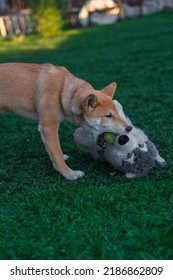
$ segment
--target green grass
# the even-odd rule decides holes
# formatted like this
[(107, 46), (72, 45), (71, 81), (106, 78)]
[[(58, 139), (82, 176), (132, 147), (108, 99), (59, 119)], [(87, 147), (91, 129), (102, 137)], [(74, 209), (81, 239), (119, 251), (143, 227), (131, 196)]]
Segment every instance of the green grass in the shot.
[(69, 167), (80, 169), (86, 173), (85, 177), (74, 182), (70, 182), (60, 176), (54, 169), (41, 141), (35, 122), (12, 115), (0, 115), (0, 224), (0, 259), (158, 259), (173, 259), (173, 165), (172, 161), (173, 141), (173, 110), (173, 29), (171, 13), (163, 13), (155, 15), (126, 21), (113, 25), (66, 31), (62, 33), (60, 37), (41, 38), (36, 35), (27, 36), (22, 42), (7, 40), (0, 40), (0, 62), (10, 62), (15, 61), (43, 63), (47, 62), (66, 66), (74, 74), (92, 83), (95, 88), (100, 89), (115, 80), (118, 84), (118, 89), (115, 97), (123, 104), (126, 114), (130, 116), (133, 122), (145, 131), (158, 148), (160, 153), (167, 161), (167, 165), (162, 169), (154, 170), (143, 178), (127, 180), (120, 173), (114, 177), (110, 177), (111, 168), (105, 164), (94, 162), (86, 155), (77, 149), (73, 141), (73, 132), (75, 128), (74, 124), (64, 123), (61, 128), (60, 136), (64, 153), (70, 154)]

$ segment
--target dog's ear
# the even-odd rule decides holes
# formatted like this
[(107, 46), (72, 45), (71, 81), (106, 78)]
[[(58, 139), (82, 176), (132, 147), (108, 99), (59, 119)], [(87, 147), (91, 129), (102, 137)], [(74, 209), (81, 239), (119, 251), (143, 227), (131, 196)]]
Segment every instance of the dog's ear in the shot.
[(110, 97), (113, 98), (115, 92), (117, 87), (117, 84), (114, 82), (112, 83), (103, 89), (102, 88), (101, 92)]
[(97, 106), (98, 102), (97, 96), (93, 94), (91, 94), (87, 96), (84, 100), (81, 107), (83, 108), (81, 109), (85, 112), (93, 111)]

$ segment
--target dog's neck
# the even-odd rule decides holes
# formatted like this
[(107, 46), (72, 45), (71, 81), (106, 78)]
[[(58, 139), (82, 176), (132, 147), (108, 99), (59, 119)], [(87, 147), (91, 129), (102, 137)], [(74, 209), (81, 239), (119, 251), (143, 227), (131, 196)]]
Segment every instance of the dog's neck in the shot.
[[(86, 96), (91, 93), (93, 89), (91, 85), (85, 81), (76, 77), (69, 72), (69, 73), (65, 78), (64, 85), (64, 89), (67, 89), (62, 91), (61, 105), (62, 105), (63, 112), (66, 119), (73, 122), (77, 125), (83, 126), (85, 122), (82, 109), (82, 104)], [(69, 96), (71, 96), (70, 100)]]

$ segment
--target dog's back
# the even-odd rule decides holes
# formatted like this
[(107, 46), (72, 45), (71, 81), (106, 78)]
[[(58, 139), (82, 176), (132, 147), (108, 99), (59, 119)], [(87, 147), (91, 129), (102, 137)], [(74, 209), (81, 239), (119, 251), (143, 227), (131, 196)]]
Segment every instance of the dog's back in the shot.
[(36, 85), (35, 80), (37, 76), (35, 75), (36, 71), (38, 73), (40, 68), (38, 65), (32, 64), (27, 64), (13, 63), (12, 66), (11, 63), (1, 64), (0, 65), (0, 111), (4, 112), (5, 111), (9, 111), (17, 113), (20, 113), (21, 108), (28, 111), (28, 106), (34, 112), (34, 106), (35, 100), (34, 93), (36, 90)]

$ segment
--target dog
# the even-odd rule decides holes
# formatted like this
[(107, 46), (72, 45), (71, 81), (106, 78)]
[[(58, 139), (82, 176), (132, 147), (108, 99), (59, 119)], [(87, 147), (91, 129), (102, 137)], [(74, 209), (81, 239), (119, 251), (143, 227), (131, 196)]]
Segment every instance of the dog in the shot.
[(74, 134), (74, 139), (77, 145), (84, 151), (90, 154), (93, 159), (101, 161), (106, 161), (117, 170), (121, 171), (129, 179), (143, 176), (152, 169), (158, 167), (163, 167), (166, 163), (164, 159), (160, 156), (158, 151), (155, 145), (149, 140), (147, 135), (140, 129), (135, 127), (127, 116), (125, 116), (123, 109), (121, 105), (118, 101), (114, 100), (120, 116), (125, 119), (129, 125), (134, 128), (127, 134), (117, 135), (115, 139), (115, 143), (111, 144), (105, 141), (104, 134), (96, 135), (96, 133), (90, 129), (86, 129), (81, 127), (77, 128)]
[(84, 173), (78, 170), (73, 170), (64, 162), (68, 157), (63, 155), (59, 140), (58, 131), (60, 123), (65, 120), (73, 122), (78, 126), (89, 127), (98, 134), (108, 131), (118, 133), (123, 133), (132, 129), (123, 118), (119, 115), (115, 104), (112, 100), (116, 87), (115, 81), (101, 90), (95, 90), (90, 83), (78, 78), (68, 71), (65, 67), (48, 64), (9, 63), (0, 64), (0, 112), (12, 112), (25, 117), (38, 120), (38, 129), (41, 135), (42, 140), (56, 170), (66, 178), (72, 180), (82, 177)]

